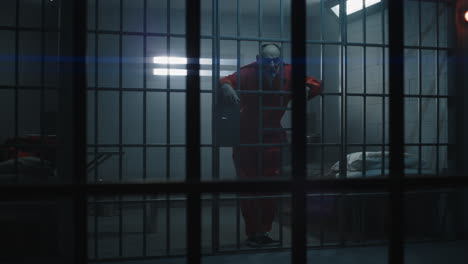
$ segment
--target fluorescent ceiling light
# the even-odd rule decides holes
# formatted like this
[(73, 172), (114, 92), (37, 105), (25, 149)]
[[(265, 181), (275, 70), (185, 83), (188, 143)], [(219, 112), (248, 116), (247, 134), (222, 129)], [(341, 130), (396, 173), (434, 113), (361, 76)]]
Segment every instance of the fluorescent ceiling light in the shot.
[[(346, 3), (346, 11), (347, 15), (357, 12), (363, 9), (363, 4), (364, 0), (347, 0)], [(380, 0), (365, 0), (365, 7), (367, 8), (380, 2), (382, 1)], [(340, 7), (338, 4), (330, 9), (335, 13), (335, 15), (339, 17), (340, 11)]]
[[(153, 70), (153, 75), (164, 76), (170, 75), (171, 76), (187, 76), (187, 70), (185, 69), (173, 69), (161, 68), (157, 68)], [(212, 76), (212, 71), (210, 70), (200, 70), (200, 76)], [(233, 71), (220, 71), (220, 76), (225, 76), (229, 75), (233, 73)]]
[[(153, 62), (156, 64), (187, 64), (188, 62), (187, 58), (183, 57), (176, 57), (156, 56), (158, 57), (153, 57)], [(237, 65), (237, 60), (231, 59), (220, 59), (220, 64), (223, 65)], [(212, 63), (212, 59), (210, 58), (200, 58), (200, 64), (203, 65), (211, 65)]]

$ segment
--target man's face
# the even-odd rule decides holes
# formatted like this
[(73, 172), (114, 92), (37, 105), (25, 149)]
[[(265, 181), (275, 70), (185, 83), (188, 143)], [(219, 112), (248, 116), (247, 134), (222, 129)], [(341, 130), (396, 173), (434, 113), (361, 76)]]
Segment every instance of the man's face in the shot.
[(273, 45), (268, 45), (264, 47), (262, 54), (262, 58), (257, 58), (258, 62), (262, 67), (262, 70), (264, 77), (275, 78), (280, 68), (281, 62), (279, 49), (275, 46)]

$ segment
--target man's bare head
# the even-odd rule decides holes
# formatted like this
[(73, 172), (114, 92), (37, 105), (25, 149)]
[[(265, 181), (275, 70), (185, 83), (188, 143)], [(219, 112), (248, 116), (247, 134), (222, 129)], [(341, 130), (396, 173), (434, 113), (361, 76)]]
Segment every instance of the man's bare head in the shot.
[(280, 51), (279, 47), (275, 44), (264, 44), (262, 47), (262, 57), (265, 58), (279, 58), (280, 56)]
[(279, 70), (281, 62), (280, 56), (281, 52), (279, 46), (275, 44), (271, 44), (266, 44), (262, 45), (262, 56), (257, 55), (257, 62), (261, 65), (264, 76), (264, 77), (269, 78), (275, 78)]

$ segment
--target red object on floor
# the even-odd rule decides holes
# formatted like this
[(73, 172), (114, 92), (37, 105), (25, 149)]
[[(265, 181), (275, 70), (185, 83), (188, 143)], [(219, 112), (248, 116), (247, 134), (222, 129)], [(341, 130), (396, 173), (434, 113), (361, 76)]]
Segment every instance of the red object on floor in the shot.
[(37, 157), (51, 162), (55, 165), (56, 157), (56, 147), (57, 141), (56, 136), (24, 136), (20, 137), (11, 138), (5, 141), (5, 145), (9, 146), (7, 158), (9, 159), (13, 159), (21, 157)]

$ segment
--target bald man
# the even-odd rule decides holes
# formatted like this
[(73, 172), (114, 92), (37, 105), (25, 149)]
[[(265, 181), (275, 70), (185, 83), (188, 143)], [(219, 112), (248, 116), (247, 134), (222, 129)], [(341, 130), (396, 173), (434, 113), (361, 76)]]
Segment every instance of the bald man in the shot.
[[(280, 170), (280, 147), (270, 144), (279, 144), (287, 142), (285, 130), (281, 130), (281, 121), (291, 97), (291, 93), (251, 93), (255, 91), (272, 92), (291, 92), (292, 79), (291, 65), (282, 62), (279, 45), (274, 44), (263, 44), (262, 49), (262, 54), (257, 56), (257, 61), (240, 68), (239, 75), (237, 72), (225, 77), (220, 80), (220, 88), (221, 94), (227, 102), (238, 105), (240, 110), (240, 147), (234, 147), (232, 156), (238, 175), (241, 179), (270, 178), (279, 176)], [(246, 245), (254, 247), (269, 246), (278, 243), (268, 235), (271, 230), (276, 211), (276, 201), (271, 198), (258, 198), (241, 200), (241, 209), (245, 224), (245, 230), (247, 237)], [(305, 90), (309, 99), (319, 94), (321, 89), (319, 81), (312, 77), (307, 77)], [(240, 91), (253, 91), (249, 93), (237, 94), (236, 89), (239, 81)], [(262, 89), (259, 88), (259, 80), (262, 75)], [(259, 144), (269, 144), (269, 147), (260, 147)], [(266, 193), (260, 194), (249, 194), (249, 196), (260, 196)], [(256, 146), (241, 146), (246, 144), (256, 144)], [(263, 101), (259, 104), (259, 95)], [(280, 75), (282, 66), (283, 79)]]

